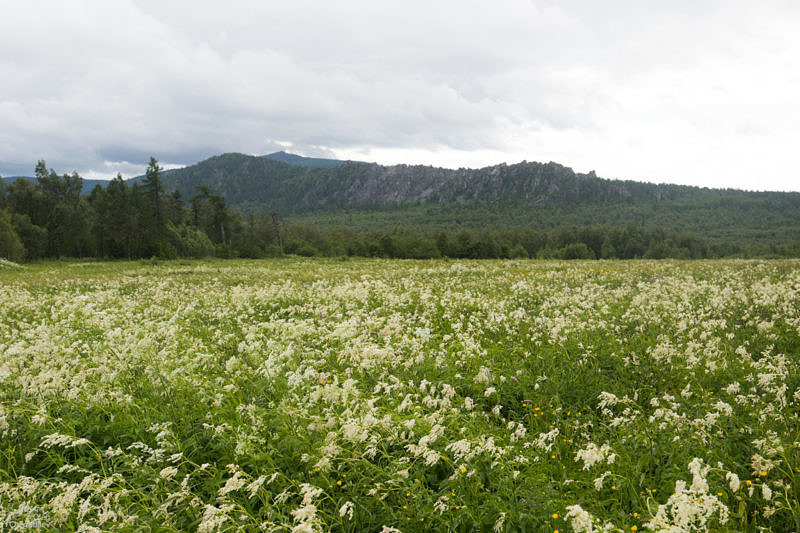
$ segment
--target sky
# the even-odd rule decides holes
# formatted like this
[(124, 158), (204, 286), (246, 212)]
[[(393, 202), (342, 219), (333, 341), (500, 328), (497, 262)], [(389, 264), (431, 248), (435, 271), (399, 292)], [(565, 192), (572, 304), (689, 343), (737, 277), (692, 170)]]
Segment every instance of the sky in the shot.
[(166, 168), (185, 166), (226, 151), (260, 155), (282, 150), (308, 156), (459, 168), (528, 161), (554, 161), (584, 173), (594, 169), (600, 177), (754, 190), (800, 190), (800, 1), (683, 0), (443, 1), (174, 0), (82, 1), (0, 0), (0, 176), (31, 175), (39, 158), (60, 173), (77, 171), (86, 178), (140, 175), (152, 154)]

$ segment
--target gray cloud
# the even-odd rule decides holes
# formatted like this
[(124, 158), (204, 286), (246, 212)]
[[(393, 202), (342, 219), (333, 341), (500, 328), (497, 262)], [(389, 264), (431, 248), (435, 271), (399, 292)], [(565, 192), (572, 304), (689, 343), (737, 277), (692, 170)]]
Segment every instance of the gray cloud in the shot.
[(61, 2), (36, 0), (8, 5), (0, 22), (0, 68), (5, 75), (0, 91), (0, 174), (11, 175), (42, 157), (60, 172), (76, 170), (91, 177), (138, 173), (151, 154), (167, 165), (184, 165), (227, 150), (262, 154), (284, 148), (309, 155), (470, 166), (520, 160), (554, 160), (605, 176), (751, 188), (794, 189), (800, 165), (792, 155), (800, 136), (800, 104), (798, 95), (800, 8), (789, 2), (698, 1), (597, 3), (586, 0), (545, 1), (373, 2), (292, 2), (104, 1)]

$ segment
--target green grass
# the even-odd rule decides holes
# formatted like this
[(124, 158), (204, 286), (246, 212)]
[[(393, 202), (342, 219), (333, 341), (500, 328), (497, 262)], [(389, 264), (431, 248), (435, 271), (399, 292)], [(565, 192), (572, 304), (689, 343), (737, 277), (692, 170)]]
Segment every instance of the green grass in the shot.
[(451, 531), (581, 531), (581, 521), (611, 530), (784, 531), (800, 530), (797, 481), (800, 474), (800, 371), (800, 261), (606, 262), (317, 260), (278, 259), (269, 261), (93, 262), (40, 263), (0, 269), (0, 521), (8, 529), (157, 531), (218, 530)]

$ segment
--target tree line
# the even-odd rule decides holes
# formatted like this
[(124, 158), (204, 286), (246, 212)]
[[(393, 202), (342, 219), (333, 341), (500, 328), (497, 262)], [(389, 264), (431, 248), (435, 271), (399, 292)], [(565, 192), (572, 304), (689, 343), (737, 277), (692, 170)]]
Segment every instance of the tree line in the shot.
[(42, 160), (35, 167), (35, 181), (19, 179), (7, 185), (0, 179), (0, 257), (14, 261), (30, 261), (62, 257), (120, 259), (159, 257), (164, 258), (236, 257), (255, 258), (292, 254), (306, 256), (347, 256), (409, 258), (513, 258), (576, 259), (682, 258), (800, 256), (800, 243), (781, 244), (714, 242), (685, 233), (637, 226), (565, 226), (548, 230), (525, 228), (477, 231), (469, 229), (420, 231), (401, 226), (388, 230), (360, 232), (346, 227), (335, 228), (306, 224), (291, 224), (276, 213), (232, 210), (226, 204), (225, 198), (206, 186), (198, 186), (188, 199), (177, 189), (169, 193), (165, 191), (158, 162), (152, 157), (142, 181), (129, 184), (119, 174), (104, 188), (98, 185), (87, 195), (81, 194), (83, 180), (77, 173), (59, 175)]

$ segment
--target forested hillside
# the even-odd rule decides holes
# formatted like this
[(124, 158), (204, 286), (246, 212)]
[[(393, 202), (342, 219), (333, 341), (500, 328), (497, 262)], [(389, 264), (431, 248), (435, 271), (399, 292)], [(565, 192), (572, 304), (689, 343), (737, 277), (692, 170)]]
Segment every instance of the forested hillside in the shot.
[(389, 229), (402, 224), (419, 231), (435, 230), (532, 228), (543, 230), (569, 225), (630, 225), (662, 228), (732, 242), (786, 243), (800, 240), (800, 193), (753, 192), (603, 179), (591, 174), (579, 174), (559, 164), (526, 162), (475, 169), (445, 169), (426, 166), (383, 166), (372, 163), (342, 162), (333, 168), (313, 168), (240, 154), (224, 154), (164, 175), (166, 189), (178, 189), (187, 198), (199, 184), (208, 186), (223, 196), (231, 207), (264, 212), (277, 212), (294, 220), (325, 227), (347, 227), (357, 231), (372, 229)]
[(18, 262), (61, 257), (135, 258), (140, 257), (259, 257), (283, 254), (420, 258), (435, 257), (474, 258), (532, 257), (539, 258), (644, 258), (767, 257), (800, 255), (800, 193), (762, 193), (609, 180), (581, 174), (554, 163), (529, 163), (457, 170), (401, 165), (387, 167), (369, 163), (316, 160), (282, 154), (291, 164), (267, 158), (225, 153), (184, 169), (164, 171), (153, 158), (144, 176), (126, 181), (120, 176), (83, 194), (86, 184), (78, 173), (59, 175), (40, 160), (33, 178), (0, 183), (0, 257)]

